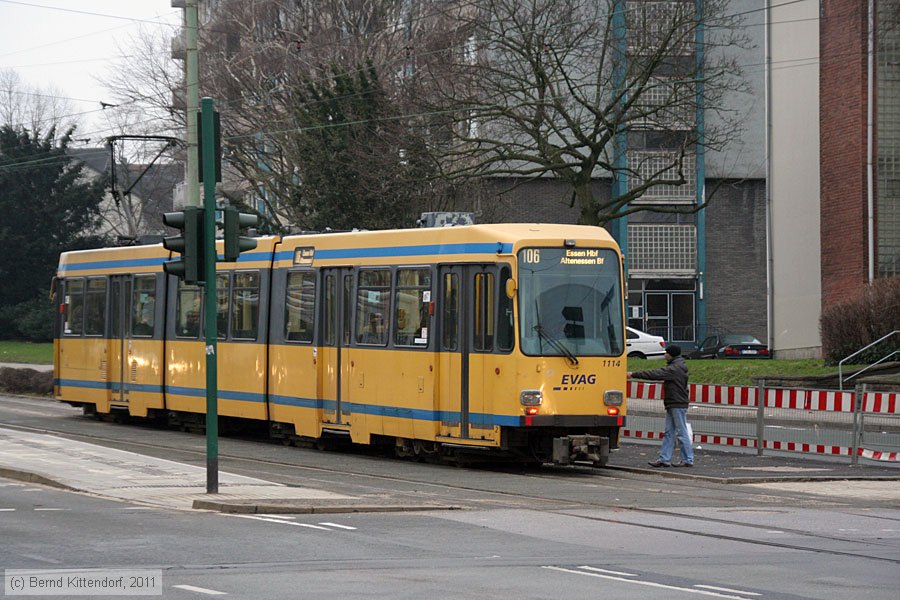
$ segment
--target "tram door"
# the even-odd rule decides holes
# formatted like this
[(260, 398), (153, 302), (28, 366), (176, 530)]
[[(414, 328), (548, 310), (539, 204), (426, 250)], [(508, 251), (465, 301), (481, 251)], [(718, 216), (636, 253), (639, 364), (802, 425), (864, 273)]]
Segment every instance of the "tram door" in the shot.
[(353, 272), (351, 268), (323, 269), (323, 331), (322, 356), (318, 358), (319, 396), (323, 401), (323, 422), (331, 424), (347, 424), (350, 414), (350, 365), (349, 353), (351, 339)]
[(440, 293), (439, 346), (439, 404), (441, 419), (440, 435), (447, 437), (464, 438), (468, 437), (469, 404), (469, 356), (465, 323), (466, 319), (465, 284), (466, 266), (443, 266), (439, 268)]
[(120, 405), (129, 403), (128, 386), (130, 368), (132, 344), (129, 325), (130, 305), (132, 294), (132, 280), (130, 276), (113, 276), (111, 280), (109, 312), (110, 333), (107, 337), (107, 377), (109, 400), (112, 405)]
[[(480, 428), (480, 420), (484, 411), (484, 375), (487, 355), (493, 347), (493, 312), (485, 310), (496, 291), (494, 270), (492, 266), (473, 265), (441, 267), (439, 271), (441, 296), (439, 372), (441, 428), (441, 435), (447, 437), (468, 438), (472, 436), (472, 428)], [(484, 432), (479, 432), (476, 437), (484, 438)]]

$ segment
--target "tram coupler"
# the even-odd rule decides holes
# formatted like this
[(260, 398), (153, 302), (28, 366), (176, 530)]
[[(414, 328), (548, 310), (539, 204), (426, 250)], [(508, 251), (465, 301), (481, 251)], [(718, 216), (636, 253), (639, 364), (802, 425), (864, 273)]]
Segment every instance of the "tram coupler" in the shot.
[(570, 435), (553, 439), (553, 451), (552, 456), (554, 464), (567, 465), (579, 462), (589, 462), (595, 467), (604, 467), (609, 461), (609, 438), (593, 435)]

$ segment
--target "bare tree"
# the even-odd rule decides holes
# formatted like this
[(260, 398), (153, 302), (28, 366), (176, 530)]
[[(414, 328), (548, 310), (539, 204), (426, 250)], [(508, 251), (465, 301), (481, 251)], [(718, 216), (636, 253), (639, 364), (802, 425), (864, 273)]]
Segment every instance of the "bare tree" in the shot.
[[(275, 228), (376, 227), (411, 225), (418, 210), (449, 206), (459, 190), (436, 179), (437, 166), (427, 149), (429, 132), (414, 115), (413, 92), (419, 83), (413, 72), (413, 54), (433, 45), (433, 38), (444, 36), (435, 17), (440, 15), (433, 2), (406, 2), (402, 0), (334, 0), (329, 2), (266, 0), (251, 3), (223, 1), (202, 31), (202, 93), (224, 100), (222, 120), (229, 165), (240, 175), (245, 190), (249, 189), (268, 205), (266, 212)], [(243, 192), (235, 185), (233, 197)]]
[(115, 168), (114, 186), (101, 208), (104, 230), (122, 239), (134, 239), (143, 236), (166, 232), (161, 220), (161, 213), (172, 208), (173, 179), (181, 180), (183, 149), (169, 140), (151, 139), (156, 136), (175, 137), (182, 135), (184, 124), (184, 107), (173, 106), (183, 94), (183, 75), (179, 64), (171, 58), (169, 32), (142, 28), (128, 40), (127, 47), (118, 47), (119, 54), (127, 57), (124, 68), (118, 65), (110, 69), (100, 82), (109, 91), (112, 104), (104, 106), (103, 117), (106, 122), (101, 135), (112, 147), (107, 167), (111, 173)]
[(0, 74), (0, 124), (16, 128), (25, 128), (39, 136), (39, 132), (44, 132), (55, 128), (58, 131), (69, 131), (75, 124), (73, 103), (67, 100), (59, 89), (52, 86), (44, 87), (27, 85), (14, 69), (1, 69)]
[[(572, 202), (580, 207), (580, 223), (599, 224), (648, 206), (635, 206), (630, 203), (656, 185), (680, 186), (688, 182), (687, 164), (699, 145), (719, 149), (739, 127), (722, 103), (723, 92), (743, 89), (739, 68), (720, 48), (748, 44), (739, 26), (741, 16), (727, 14), (727, 0), (704, 0), (701, 14), (696, 14), (694, 1), (556, 0), (476, 0), (452, 3), (445, 14), (467, 38), (455, 51), (452, 76), (446, 77), (446, 63), (430, 78), (442, 84), (429, 102), (430, 111), (446, 120), (449, 143), (438, 151), (446, 174), (457, 177), (557, 178), (571, 188)], [(592, 187), (592, 179), (627, 174), (629, 190), (606, 201), (597, 197)], [(623, 162), (615, 145), (627, 135), (630, 148), (637, 144), (654, 150), (652, 159)], [(694, 121), (698, 110), (721, 113), (717, 128), (708, 127), (701, 139)], [(691, 212), (702, 206), (649, 208), (661, 212)], [(696, 45), (700, 26), (706, 38), (702, 46)]]

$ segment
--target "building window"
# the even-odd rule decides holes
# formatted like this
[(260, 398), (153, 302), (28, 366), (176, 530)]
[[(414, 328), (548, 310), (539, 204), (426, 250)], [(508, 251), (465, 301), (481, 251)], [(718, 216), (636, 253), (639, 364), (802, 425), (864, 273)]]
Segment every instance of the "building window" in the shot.
[(696, 237), (696, 229), (695, 225), (649, 224), (628, 225), (628, 245), (629, 251), (628, 262), (629, 274), (633, 276), (637, 272), (650, 272), (660, 275), (695, 275), (697, 262)]
[(689, 78), (665, 77), (667, 78), (650, 78), (636, 99), (630, 119), (631, 125), (636, 129), (683, 131), (694, 129), (696, 118), (697, 99), (693, 81)]
[[(674, 183), (663, 183), (649, 187), (635, 203), (686, 204), (696, 202), (696, 159), (694, 155), (687, 155), (679, 157), (680, 153), (673, 151), (628, 151), (628, 188), (633, 189), (651, 180), (669, 181)], [(673, 182), (678, 182), (682, 174), (687, 181), (679, 186)]]
[(680, 55), (690, 55), (693, 51), (695, 40), (695, 9), (693, 1), (643, 1), (629, 0), (626, 4), (626, 14), (628, 37), (628, 50), (631, 55), (654, 55), (660, 53), (667, 56)]

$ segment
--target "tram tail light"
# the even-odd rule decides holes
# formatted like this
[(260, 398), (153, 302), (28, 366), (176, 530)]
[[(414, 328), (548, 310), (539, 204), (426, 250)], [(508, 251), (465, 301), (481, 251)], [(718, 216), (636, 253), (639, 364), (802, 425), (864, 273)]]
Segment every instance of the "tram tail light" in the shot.
[(527, 406), (529, 407), (525, 407), (524, 411), (527, 416), (533, 416), (538, 414), (540, 409), (536, 406)]
[(524, 406), (540, 406), (542, 403), (542, 390), (522, 390), (520, 393), (520, 404)]
[(611, 416), (617, 416), (619, 413), (619, 409), (616, 407), (609, 407), (607, 410), (608, 415)]
[(604, 393), (604, 404), (608, 406), (621, 406), (624, 401), (624, 393), (620, 390), (609, 390)]

